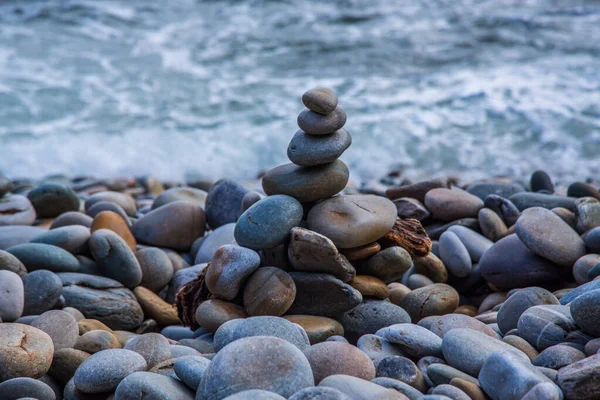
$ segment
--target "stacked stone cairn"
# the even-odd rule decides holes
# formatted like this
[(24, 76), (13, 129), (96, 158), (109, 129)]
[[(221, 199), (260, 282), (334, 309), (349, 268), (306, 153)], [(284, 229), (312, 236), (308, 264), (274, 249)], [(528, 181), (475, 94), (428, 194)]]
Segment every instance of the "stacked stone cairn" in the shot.
[(287, 152), (292, 163), (272, 169), (261, 179), (264, 193), (227, 178), (214, 183), (197, 179), (184, 186), (148, 178), (103, 180), (87, 177), (50, 176), (39, 182), (0, 177), (0, 399), (63, 399), (304, 400), (439, 399), (469, 400), (600, 399), (600, 192), (591, 183), (577, 182), (556, 189), (548, 174), (536, 170), (528, 184), (506, 178), (464, 184), (444, 178), (413, 182), (388, 175), (384, 189), (375, 185), (365, 190), (348, 189), (349, 170), (339, 158), (352, 142), (344, 126), (347, 117), (330, 89), (313, 89), (302, 97), (307, 109), (297, 118), (300, 129), (292, 139)]

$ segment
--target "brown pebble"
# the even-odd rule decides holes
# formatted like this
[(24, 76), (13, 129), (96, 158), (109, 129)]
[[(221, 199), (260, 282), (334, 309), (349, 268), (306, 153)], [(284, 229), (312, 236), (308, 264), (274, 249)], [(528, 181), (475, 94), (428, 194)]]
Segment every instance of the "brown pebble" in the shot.
[(290, 308), (296, 296), (296, 285), (290, 275), (281, 269), (274, 267), (263, 267), (255, 271), (248, 280), (243, 292), (244, 306), (249, 316), (258, 316), (262, 315), (281, 316)]
[(127, 244), (131, 250), (135, 252), (137, 243), (127, 224), (120, 215), (112, 211), (103, 211), (97, 214), (92, 223), (91, 234), (100, 229), (108, 229), (114, 232), (122, 238)]
[(110, 332), (102, 330), (93, 330), (86, 333), (78, 338), (73, 348), (92, 354), (103, 350), (112, 349), (117, 349), (122, 347), (116, 336)]
[(181, 324), (177, 314), (177, 311), (176, 307), (166, 302), (150, 290), (141, 286), (137, 286), (133, 291), (146, 317), (156, 320), (159, 325), (164, 326)]
[(502, 338), (502, 341), (520, 350), (527, 355), (532, 362), (540, 353), (524, 339), (519, 336), (509, 335)]
[(83, 335), (89, 331), (98, 330), (103, 330), (109, 332), (113, 332), (113, 330), (103, 323), (97, 320), (93, 319), (83, 319), (78, 321), (79, 335)]
[(424, 317), (435, 315), (443, 315), (454, 312), (459, 302), (459, 293), (452, 287), (445, 284), (434, 284), (416, 289), (407, 294), (400, 303), (400, 306), (406, 310), (415, 324)]
[(240, 318), (245, 318), (248, 316), (243, 307), (233, 303), (216, 299), (211, 299), (201, 303), (196, 310), (195, 315), (195, 319), (200, 326), (214, 333), (221, 325), (230, 320)]
[(344, 330), (341, 324), (337, 321), (333, 319), (325, 317), (308, 315), (287, 315), (283, 317), (289, 321), (300, 325), (307, 333), (310, 343), (314, 344), (326, 341), (329, 338), (333, 336), (344, 336)]
[(460, 305), (462, 306), (458, 306), (454, 312), (457, 314), (461, 314), (466, 315), (472, 317), (476, 316), (478, 314), (477, 309), (475, 306), (471, 305)]
[(377, 253), (381, 250), (381, 245), (377, 242), (374, 242), (358, 247), (346, 249), (342, 249), (341, 252), (346, 258), (348, 261), (352, 261), (363, 260), (368, 258)]
[(375, 378), (375, 368), (371, 359), (362, 351), (356, 347), (349, 344), (331, 341), (327, 341), (309, 347), (303, 351), (310, 364), (313, 371), (315, 382), (317, 384), (327, 377), (333, 375), (349, 375), (369, 381)]
[(441, 260), (435, 255), (435, 254), (431, 253), (426, 256), (422, 257), (415, 257), (413, 260), (415, 273), (420, 274), (426, 276), (431, 279), (435, 283), (446, 283), (448, 280), (448, 273), (447, 269)]
[(472, 383), (460, 378), (452, 378), (449, 384), (456, 387), (460, 389), (464, 392), (473, 400), (488, 400), (489, 398), (479, 385)]
[(389, 293), (389, 299), (393, 304), (400, 305), (402, 300), (407, 294), (411, 292), (411, 289), (401, 283), (393, 282), (388, 285)]
[(92, 355), (80, 350), (68, 348), (64, 348), (55, 352), (48, 374), (55, 379), (62, 385), (65, 385), (74, 376), (75, 372), (82, 362)]
[(387, 285), (380, 279), (376, 277), (368, 275), (356, 275), (352, 280), (347, 283), (360, 292), (363, 296), (370, 297), (374, 297), (380, 299), (385, 299), (389, 297), (389, 290)]

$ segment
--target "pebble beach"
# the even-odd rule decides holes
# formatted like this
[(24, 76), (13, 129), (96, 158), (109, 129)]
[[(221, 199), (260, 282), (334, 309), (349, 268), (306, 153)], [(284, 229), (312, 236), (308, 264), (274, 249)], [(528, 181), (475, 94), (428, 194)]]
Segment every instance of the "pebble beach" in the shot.
[(114, 178), (55, 175), (33, 180), (0, 175), (0, 400), (25, 399), (52, 400), (221, 400), (363, 400), (388, 399), (407, 400), (591, 400), (600, 399), (600, 187), (597, 181), (558, 182), (540, 168), (527, 178), (504, 176), (466, 182), (453, 175), (414, 181), (397, 170), (358, 185), (350, 181), (349, 168), (339, 157), (352, 150), (352, 119), (333, 90), (321, 87), (306, 91), (299, 100), (306, 108), (297, 116), (298, 132), (289, 132), (288, 163), (269, 169), (253, 180), (214, 180), (165, 181), (146, 176)]

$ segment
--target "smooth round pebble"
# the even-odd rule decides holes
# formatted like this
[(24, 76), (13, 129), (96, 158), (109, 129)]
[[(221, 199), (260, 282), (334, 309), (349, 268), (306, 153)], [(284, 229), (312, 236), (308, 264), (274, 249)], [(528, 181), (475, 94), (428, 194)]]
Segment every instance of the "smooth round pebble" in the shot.
[(112, 349), (99, 352), (92, 355), (83, 362), (76, 371), (73, 379), (76, 389), (89, 394), (108, 392), (116, 389), (120, 382), (129, 375), (139, 371), (144, 371), (148, 368), (146, 362), (140, 354), (129, 350), (121, 349)]

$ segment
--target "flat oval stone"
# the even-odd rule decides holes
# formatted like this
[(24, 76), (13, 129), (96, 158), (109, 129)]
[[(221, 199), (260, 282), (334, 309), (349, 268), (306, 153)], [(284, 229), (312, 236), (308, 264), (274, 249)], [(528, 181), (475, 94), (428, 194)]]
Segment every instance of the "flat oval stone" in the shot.
[(502, 341), (509, 344), (525, 353), (529, 358), (532, 362), (540, 353), (524, 339), (517, 335), (518, 331), (514, 334), (508, 334), (503, 337)]
[(204, 211), (198, 204), (192, 203), (185, 201), (175, 201), (167, 204), (148, 213), (138, 220), (132, 227), (132, 232), (136, 239), (140, 242), (159, 247), (164, 247), (172, 249), (185, 251), (189, 249), (194, 241), (199, 237), (204, 236), (206, 219)]
[(546, 348), (531, 362), (536, 366), (549, 368), (558, 370), (559, 369), (581, 360), (586, 357), (584, 353), (570, 346), (564, 345), (557, 345)]
[(4, 270), (13, 272), (22, 277), (27, 274), (27, 270), (23, 264), (18, 258), (11, 254), (3, 250), (0, 250), (0, 270)]
[(42, 243), (57, 246), (75, 255), (87, 252), (88, 248), (88, 241), (90, 237), (90, 230), (82, 226), (74, 225), (72, 226), (67, 226), (50, 230), (38, 236), (31, 240), (31, 243)]
[(262, 267), (255, 271), (248, 280), (244, 289), (243, 296), (244, 307), (250, 316), (267, 315), (279, 316), (284, 314), (291, 306), (296, 296), (296, 287), (294, 281), (289, 274), (279, 268), (273, 267)]
[(308, 91), (303, 94), (302, 99), (303, 104), (310, 110), (320, 114), (326, 115), (332, 112), (337, 107), (338, 101), (337, 95), (335, 93), (332, 89), (324, 87), (318, 87), (320, 88), (315, 88)]
[(466, 315), (456, 314), (447, 314), (435, 320), (430, 327), (429, 330), (436, 335), (442, 338), (450, 331), (453, 329), (462, 328), (466, 328), (478, 331), (493, 338), (498, 338), (498, 336), (493, 329), (484, 323)]
[(102, 330), (93, 330), (83, 334), (83, 335), (79, 337), (75, 343), (74, 348), (81, 351), (91, 354), (93, 354), (103, 350), (119, 348), (122, 347), (116, 336), (110, 332)]
[(600, 227), (595, 227), (597, 228), (592, 229), (585, 233), (582, 237), (584, 241), (587, 248), (592, 251), (597, 253), (600, 252)]
[(243, 197), (241, 206), (240, 213), (244, 212), (254, 204), (263, 198), (265, 197), (260, 193), (256, 191), (250, 191)]
[(0, 198), (0, 226), (25, 225), (31, 225), (35, 222), (36, 216), (35, 209), (27, 197), (15, 194), (7, 194)]
[(337, 106), (335, 109), (326, 115), (321, 114), (307, 109), (303, 110), (298, 116), (297, 121), (299, 128), (308, 134), (315, 135), (327, 135), (340, 129), (345, 125), (347, 117), (346, 113), (341, 107)]
[(428, 191), (425, 197), (425, 205), (431, 212), (434, 218), (444, 221), (454, 221), (463, 218), (476, 217), (480, 209), (483, 208), (483, 201), (479, 198), (461, 190), (455, 189), (437, 188)]
[(424, 363), (423, 368), (424, 366), (427, 374), (423, 376), (428, 376), (431, 381), (433, 387), (442, 384), (447, 384), (456, 378), (462, 379), (475, 384), (479, 384), (478, 383), (477, 379), (455, 368), (440, 362), (433, 360), (431, 360), (436, 362)]
[(382, 337), (397, 347), (402, 352), (408, 356), (415, 358), (421, 358), (425, 356), (431, 356), (442, 357), (442, 341), (441, 337), (427, 329), (420, 326), (408, 323), (401, 323), (392, 325), (377, 331), (376, 335)]
[(290, 272), (289, 274), (294, 281), (296, 288), (296, 294), (295, 299), (288, 311), (291, 314), (302, 314), (328, 316), (334, 316), (350, 310), (358, 305), (363, 299), (361, 294), (354, 288), (331, 275), (322, 273)]
[(15, 378), (22, 377), (39, 378), (47, 372), (52, 362), (54, 347), (51, 338), (44, 332), (36, 328), (26, 325), (15, 323), (0, 323), (0, 366), (0, 382)]
[(307, 167), (331, 163), (340, 157), (347, 148), (351, 145), (352, 141), (351, 135), (344, 129), (340, 129), (328, 135), (319, 136), (307, 134), (301, 130), (297, 131), (290, 143), (287, 150), (288, 157), (294, 164)]
[(25, 298), (24, 295), (24, 285), (22, 279), (14, 272), (6, 270), (0, 270), (0, 321), (11, 322), (16, 320), (23, 315)]
[(375, 368), (370, 358), (360, 350), (354, 346), (348, 344), (330, 341), (317, 344), (306, 348), (303, 352), (310, 363), (316, 384), (328, 376), (339, 374), (353, 376), (367, 380), (375, 379)]
[(388, 283), (399, 280), (412, 265), (412, 259), (408, 251), (401, 247), (397, 246), (393, 246), (385, 249), (372, 256), (363, 267), (363, 272), (366, 274), (373, 275)]
[(410, 322), (410, 318), (406, 312), (400, 307), (389, 302), (373, 300), (365, 300), (353, 309), (336, 318), (344, 326), (345, 337), (352, 343), (356, 343), (360, 337), (366, 334), (373, 334), (383, 328), (393, 324), (406, 323)]
[(236, 244), (234, 236), (235, 223), (228, 223), (217, 228), (205, 237), (195, 257), (195, 264), (199, 264), (209, 262), (212, 258), (217, 249), (223, 245), (230, 244)]
[(282, 243), (289, 237), (291, 229), (299, 224), (303, 216), (303, 209), (301, 204), (294, 198), (286, 195), (274, 195), (266, 198), (256, 203), (243, 213), (240, 217), (235, 227), (234, 234), (235, 240), (239, 245), (253, 249), (268, 249), (276, 247)]
[(501, 341), (474, 330), (465, 328), (458, 328), (447, 332), (443, 339), (442, 346), (444, 357), (450, 365), (472, 376), (477, 376), (486, 360), (495, 352), (502, 351), (506, 351), (523, 360), (529, 362), (527, 355), (519, 350)]
[(199, 356), (184, 356), (176, 359), (174, 363), (174, 370), (178, 378), (182, 381), (189, 387), (194, 390), (197, 389), (210, 363), (209, 359)]
[(585, 244), (578, 234), (561, 219), (551, 211), (540, 207), (534, 207), (524, 210), (516, 224), (516, 233), (519, 238), (532, 252), (553, 262), (561, 266), (567, 267), (571, 268), (576, 261), (586, 253)]
[(135, 352), (123, 349), (110, 349), (92, 355), (83, 362), (76, 371), (73, 379), (76, 389), (84, 393), (90, 394), (108, 392), (116, 389), (120, 382), (132, 373), (139, 371), (144, 371), (148, 368), (146, 362), (142, 356)]
[(195, 315), (195, 319), (200, 326), (211, 332), (215, 332), (222, 325), (228, 321), (235, 319), (248, 317), (248, 315), (243, 307), (236, 304), (216, 299), (211, 299), (201, 303), (196, 310)]
[(142, 278), (141, 285), (155, 292), (159, 292), (163, 288), (169, 284), (173, 276), (173, 265), (167, 254), (163, 250), (156, 248), (145, 248), (136, 252), (135, 255), (140, 265), (142, 272)]
[(175, 187), (164, 191), (158, 196), (156, 198), (152, 204), (152, 210), (156, 209), (166, 204), (177, 201), (187, 201), (198, 205), (203, 208), (205, 207), (206, 198), (208, 194), (206, 191), (190, 187)]
[(302, 203), (311, 202), (330, 197), (338, 193), (344, 189), (349, 179), (349, 171), (346, 165), (340, 160), (336, 160), (332, 163), (310, 167), (303, 167), (291, 163), (282, 165), (268, 171), (263, 178), (262, 183), (262, 187), (267, 195), (272, 195), (281, 194), (293, 197)]
[(423, 318), (435, 315), (444, 315), (453, 312), (458, 305), (459, 301), (458, 292), (450, 286), (445, 284), (434, 284), (416, 289), (407, 294), (400, 303), (400, 306), (408, 312), (413, 322), (417, 322)]
[(378, 278), (374, 276), (366, 275), (356, 275), (352, 280), (347, 283), (360, 292), (363, 297), (373, 297), (382, 300), (389, 298), (389, 290), (385, 282)]
[(294, 227), (291, 231), (291, 239), (288, 248), (288, 258), (294, 270), (309, 272), (321, 272), (331, 274), (345, 282), (349, 281), (356, 275), (356, 271), (352, 264), (340, 253), (332, 241), (328, 238), (318, 233), (299, 227)]
[(179, 380), (166, 376), (151, 372), (139, 371), (129, 375), (120, 382), (117, 387), (115, 393), (115, 399), (135, 399), (139, 398), (160, 399), (171, 399), (194, 400), (196, 394)]
[(78, 324), (74, 317), (70, 314), (61, 310), (51, 310), (44, 313), (33, 320), (30, 325), (48, 334), (52, 340), (55, 351), (65, 348), (73, 348), (79, 336), (79, 329)]
[(237, 296), (247, 278), (258, 268), (261, 262), (259, 255), (253, 250), (235, 245), (224, 245), (216, 251), (207, 269), (205, 280), (207, 286), (211, 293), (222, 299), (231, 300)]
[(240, 215), (241, 205), (243, 198), (249, 190), (241, 184), (233, 180), (227, 179), (221, 179), (214, 184), (208, 193), (206, 200), (206, 217), (208, 225), (214, 229), (229, 223), (235, 223)]
[(357, 347), (365, 353), (376, 364), (382, 359), (389, 356), (406, 356), (397, 347), (382, 337), (372, 334), (367, 334), (360, 337), (357, 342)]
[(482, 233), (485, 237), (493, 242), (495, 242), (506, 236), (508, 229), (506, 225), (500, 216), (495, 212), (488, 208), (484, 208), (479, 211), (478, 215), (478, 219)]
[(444, 264), (437, 256), (431, 253), (424, 257), (416, 257), (412, 260), (414, 267), (414, 272), (428, 277), (435, 283), (446, 283), (448, 280), (448, 272)]
[(396, 220), (396, 206), (389, 200), (382, 197), (367, 195), (347, 195), (336, 197), (320, 202), (311, 209), (307, 218), (308, 228), (331, 239), (338, 248), (352, 248), (362, 246), (378, 240), (391, 230)]
[(113, 191), (105, 191), (96, 193), (89, 197), (85, 202), (85, 209), (88, 210), (96, 204), (102, 201), (105, 201), (117, 204), (126, 211), (127, 215), (131, 217), (135, 217), (136, 215), (137, 207), (135, 201), (132, 196), (127, 194)]
[(526, 340), (539, 351), (541, 351), (551, 346), (567, 341), (569, 333), (577, 330), (577, 327), (567, 306), (557, 305), (538, 305), (527, 309), (519, 319), (517, 328), (519, 336)]
[(507, 290), (515, 288), (546, 284), (560, 280), (563, 276), (565, 272), (547, 260), (538, 256), (529, 250), (519, 239), (516, 234), (512, 234), (505, 237), (494, 244), (482, 257), (479, 263), (481, 273), (485, 280), (499, 290)]
[(54, 218), (65, 212), (79, 210), (79, 199), (75, 193), (69, 188), (62, 185), (51, 183), (47, 183), (39, 186), (30, 191), (27, 196), (34, 207), (39, 218)]
[(353, 400), (370, 400), (374, 399), (383, 400), (405, 400), (405, 396), (392, 389), (388, 389), (374, 383), (369, 382), (362, 379), (346, 375), (333, 375), (326, 378), (319, 383), (319, 387), (328, 387), (336, 389), (345, 394), (349, 398)]
[(557, 207), (561, 207), (575, 212), (575, 198), (551, 194), (524, 192), (520, 192), (509, 197), (509, 200), (521, 211), (522, 211), (528, 208), (537, 207), (545, 208), (549, 210)]
[(282, 318), (299, 325), (306, 331), (310, 344), (314, 345), (314, 344), (326, 341), (330, 337), (339, 335), (340, 336), (344, 336), (344, 330), (341, 324), (337, 321), (333, 319), (325, 317), (308, 315), (286, 315)]
[[(57, 302), (62, 293), (62, 282), (55, 273), (45, 270), (37, 270), (26, 275), (22, 278), (24, 291), (24, 304), (23, 315), (39, 315), (51, 309)], [(0, 307), (1, 311), (5, 307)]]
[(386, 377), (398, 380), (409, 385), (422, 392), (426, 391), (427, 385), (421, 372), (414, 362), (405, 357), (397, 356), (390, 356), (382, 359), (378, 362), (376, 371), (377, 377)]
[(566, 399), (594, 399), (600, 391), (600, 353), (574, 363), (559, 370), (558, 375), (557, 382), (563, 393)]
[(133, 293), (117, 281), (107, 278), (83, 274), (71, 273), (62, 273), (58, 275), (63, 284), (62, 294), (65, 298), (67, 306), (75, 308), (82, 312), (88, 318), (97, 319), (113, 329), (135, 329), (143, 322), (143, 312)]
[(169, 341), (162, 335), (158, 333), (149, 333), (137, 336), (128, 341), (124, 348), (135, 352), (141, 355), (145, 359), (148, 369), (150, 369), (162, 362), (171, 358), (171, 350)]
[(51, 224), (50, 229), (56, 229), (61, 227), (77, 225), (86, 227), (90, 228), (93, 221), (93, 218), (81, 212), (75, 211), (69, 211), (58, 216)]
[(127, 287), (132, 288), (139, 285), (142, 280), (142, 271), (139, 262), (132, 251), (124, 240), (113, 231), (106, 229), (100, 229), (92, 234), (89, 243), (90, 249), (98, 267), (103, 275), (120, 282)]
[(456, 234), (451, 231), (446, 231), (440, 236), (439, 246), (440, 258), (451, 273), (457, 277), (465, 277), (469, 275), (472, 269), (471, 258), (467, 249)]
[(567, 196), (578, 198), (585, 197), (592, 197), (600, 200), (600, 192), (593, 185), (583, 182), (572, 182), (567, 189)]
[(181, 323), (179, 319), (175, 305), (169, 304), (156, 294), (148, 289), (141, 286), (139, 286), (133, 289), (133, 292), (145, 315), (148, 318), (154, 319), (160, 326), (177, 325)]
[(232, 320), (223, 324), (216, 332), (214, 338), (214, 347), (217, 352), (229, 344), (242, 338), (257, 336), (270, 336), (280, 338), (285, 340), (302, 350), (309, 346), (309, 341), (305, 331), (299, 326), (283, 318), (271, 316), (259, 316), (243, 319)]
[(512, 329), (516, 329), (520, 316), (529, 308), (537, 305), (550, 304), (559, 304), (558, 299), (550, 292), (545, 289), (537, 287), (531, 287), (522, 289), (513, 294), (503, 303), (498, 311), (497, 320), (500, 330), (505, 334)]
[(523, 192), (526, 190), (522, 185), (514, 183), (485, 182), (475, 182), (467, 188), (467, 192), (476, 196), (483, 200), (489, 195), (492, 194), (507, 198), (516, 193)]
[(16, 399), (56, 400), (56, 395), (51, 387), (42, 381), (25, 377), (20, 377), (8, 380), (4, 382), (0, 383), (0, 393), (2, 393), (2, 398), (7, 400)]
[(45, 269), (54, 272), (75, 272), (79, 270), (79, 262), (73, 255), (59, 247), (46, 244), (32, 243), (22, 244), (11, 247), (6, 250), (20, 260), (29, 272), (40, 269)]
[(570, 309), (573, 319), (580, 328), (586, 333), (594, 337), (600, 337), (600, 290), (593, 290), (583, 294), (570, 303)]
[(389, 187), (386, 191), (386, 197), (392, 200), (402, 198), (412, 198), (417, 200), (423, 204), (425, 196), (430, 190), (437, 188), (449, 188), (450, 186), (448, 179), (444, 178), (438, 178), (436, 179), (428, 180), (406, 185)]
[(198, 389), (198, 394), (201, 398), (209, 400), (221, 399), (234, 393), (250, 389), (262, 389), (279, 394), (287, 398), (296, 392), (307, 387), (314, 386), (313, 374), (309, 362), (299, 349), (284, 340), (274, 337), (257, 336), (239, 339), (220, 350), (211, 362)]
[(479, 262), (482, 256), (493, 244), (493, 242), (471, 229), (464, 226), (457, 225), (449, 227), (448, 232), (455, 233), (467, 250), (473, 263)]

